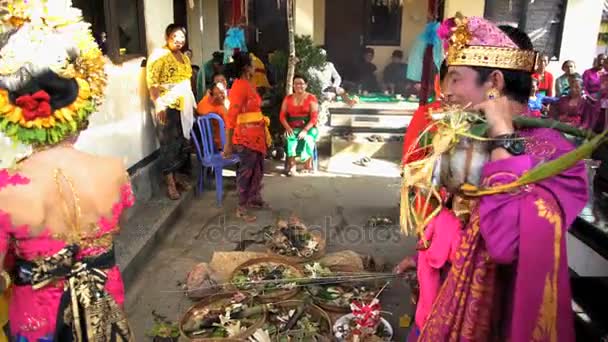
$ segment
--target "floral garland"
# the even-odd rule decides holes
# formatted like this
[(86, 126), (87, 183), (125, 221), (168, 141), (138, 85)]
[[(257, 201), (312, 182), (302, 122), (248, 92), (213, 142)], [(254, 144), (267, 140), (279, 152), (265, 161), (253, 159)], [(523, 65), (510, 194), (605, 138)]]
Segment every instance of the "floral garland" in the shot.
[[(36, 147), (56, 144), (69, 137), (86, 127), (88, 117), (95, 112), (102, 101), (106, 84), (105, 64), (106, 60), (94, 39), (88, 23), (83, 22), (80, 10), (73, 7), (70, 0), (16, 0), (8, 1), (0, 0), (0, 33), (7, 33), (9, 37), (0, 51), (3, 63), (0, 67), (0, 78), (11, 77), (24, 69), (35, 76), (37, 71), (50, 70), (67, 79), (74, 79), (78, 85), (78, 94), (74, 102), (63, 108), (53, 110), (50, 105), (51, 95), (42, 90), (21, 96), (11, 101), (8, 90), (0, 88), (0, 134), (18, 143)], [(69, 51), (77, 51), (76, 56), (70, 56)], [(46, 52), (31, 53), (31, 51), (42, 51)]]
[(84, 79), (76, 78), (79, 85), (79, 91), (76, 101), (70, 105), (52, 112), (50, 105), (50, 96), (44, 91), (39, 91), (31, 95), (23, 95), (16, 99), (16, 105), (11, 103), (6, 90), (0, 88), (0, 130), (8, 137), (28, 145), (44, 145), (55, 144), (79, 131), (83, 122), (95, 111), (95, 106), (88, 83)]

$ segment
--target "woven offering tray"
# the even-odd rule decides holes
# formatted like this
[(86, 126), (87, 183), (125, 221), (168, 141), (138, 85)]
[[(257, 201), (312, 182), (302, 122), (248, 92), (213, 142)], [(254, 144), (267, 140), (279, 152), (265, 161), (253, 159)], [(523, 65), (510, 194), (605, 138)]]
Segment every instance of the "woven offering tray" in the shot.
[(182, 336), (189, 341), (198, 342), (208, 342), (219, 341), (223, 342), (242, 341), (253, 335), (256, 330), (263, 326), (266, 319), (266, 308), (264, 305), (256, 304), (250, 298), (238, 293), (229, 293), (210, 296), (205, 298), (194, 305), (185, 313), (180, 322), (179, 327)]
[(384, 282), (380, 280), (350, 281), (348, 280), (361, 274), (369, 274), (371, 273), (351, 272), (346, 268), (325, 268), (317, 263), (305, 265), (305, 270), (307, 276), (323, 278), (337, 278), (344, 277), (345, 282), (324, 284), (310, 285), (306, 286), (306, 290), (313, 300), (315, 304), (327, 311), (342, 313), (350, 312), (350, 304), (353, 300), (362, 301), (369, 301), (375, 297), (382, 287)]
[[(256, 297), (261, 302), (270, 302), (289, 299), (298, 294), (300, 288), (297, 285), (295, 281), (303, 278), (304, 274), (301, 268), (297, 265), (285, 259), (276, 257), (263, 257), (249, 260), (237, 267), (230, 277), (230, 281), (233, 286), (240, 291), (245, 291)], [(294, 279), (294, 282), (290, 282), (289, 279)]]
[(272, 304), (268, 304), (268, 312), (267, 319), (263, 328), (267, 332), (273, 341), (326, 341), (328, 342), (333, 340), (332, 321), (328, 314), (321, 308), (313, 304), (298, 300), (288, 300)]

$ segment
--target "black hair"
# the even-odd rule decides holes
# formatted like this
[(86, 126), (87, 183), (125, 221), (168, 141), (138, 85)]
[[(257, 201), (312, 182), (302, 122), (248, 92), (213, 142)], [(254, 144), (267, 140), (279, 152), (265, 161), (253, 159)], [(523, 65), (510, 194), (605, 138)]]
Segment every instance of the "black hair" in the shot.
[(214, 51), (212, 55), (212, 59), (213, 63), (223, 64), (224, 53), (219, 51)]
[(444, 59), (440, 67), (439, 73), (440, 81), (443, 82), (448, 72), (448, 67), (447, 60)]
[(220, 72), (216, 72), (214, 73), (213, 74), (211, 80), (212, 78), (212, 80), (216, 78), (214, 77), (220, 76), (224, 76), (224, 77), (226, 76), (222, 73)]
[(308, 81), (306, 77), (304, 75), (300, 74), (295, 74), (297, 75), (294, 75), (293, 79), (294, 81), (299, 78), (300, 79), (301, 79), (306, 83), (308, 83)]
[(562, 71), (565, 68), (568, 63), (576, 64), (575, 63), (573, 60), (566, 60), (562, 65)]
[[(503, 75), (505, 86), (503, 93), (506, 97), (512, 100), (527, 105), (531, 90), (532, 74), (533, 73), (525, 71), (500, 69), (483, 67), (472, 67), (478, 74), (478, 85), (481, 85), (488, 80), (492, 72), (499, 70)], [(528, 35), (520, 29), (506, 25), (502, 25), (498, 28), (503, 31), (511, 40), (514, 43), (522, 50), (534, 50), (534, 47)]]
[(392, 53), (392, 57), (401, 58), (399, 59), (403, 58), (403, 52), (400, 50), (394, 50)]
[(233, 71), (235, 72), (236, 76), (241, 77), (245, 68), (245, 67), (253, 65), (252, 64), (252, 60), (249, 54), (245, 52), (238, 52), (233, 55), (233, 61), (234, 67)]
[(175, 32), (177, 31), (181, 31), (185, 36), (187, 34), (186, 29), (182, 26), (178, 24), (172, 23), (173, 24), (168, 25), (165, 31), (165, 37), (168, 38)]
[(49, 94), (50, 98), (50, 105), (53, 110), (61, 109), (70, 105), (76, 100), (79, 90), (79, 86), (75, 79), (63, 78), (51, 70), (47, 70), (34, 77), (18, 90), (9, 92), (9, 97), (12, 103), (15, 103), (17, 98), (23, 95), (30, 95), (42, 90)]
[(364, 54), (371, 53), (373, 55), (375, 55), (375, 50), (373, 48), (367, 47), (364, 50)]

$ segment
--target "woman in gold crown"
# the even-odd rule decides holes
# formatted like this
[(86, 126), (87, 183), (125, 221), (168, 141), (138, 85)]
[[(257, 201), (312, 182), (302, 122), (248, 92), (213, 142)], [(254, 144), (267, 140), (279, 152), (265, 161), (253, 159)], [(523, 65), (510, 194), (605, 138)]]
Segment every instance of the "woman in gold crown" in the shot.
[[(7, 331), (11, 341), (132, 341), (133, 337), (123, 312), (124, 292), (121, 276), (114, 256), (113, 237), (118, 231), (118, 224), (124, 210), (135, 203), (129, 180), (121, 159), (95, 156), (76, 150), (74, 144), (80, 132), (87, 128), (88, 119), (102, 99), (105, 82), (104, 59), (86, 24), (80, 21), (80, 12), (70, 6), (69, 1), (52, 3), (41, 1), (15, 1), (7, 8), (0, 8), (9, 18), (2, 18), (1, 29), (11, 35), (0, 43), (0, 57), (4, 61), (0, 73), (0, 139), (2, 154), (0, 173), (0, 265), (5, 265), (0, 274), (0, 290), (11, 289)], [(46, 51), (32, 57), (31, 51)], [(10, 263), (1, 263), (8, 258), (12, 259)], [(34, 31), (37, 39), (29, 36)]]

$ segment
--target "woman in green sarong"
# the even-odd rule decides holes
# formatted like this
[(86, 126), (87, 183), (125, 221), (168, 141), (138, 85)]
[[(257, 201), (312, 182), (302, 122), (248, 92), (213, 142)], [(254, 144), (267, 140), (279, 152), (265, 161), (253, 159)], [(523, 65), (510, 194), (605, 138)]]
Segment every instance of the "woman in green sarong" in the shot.
[(307, 82), (306, 78), (300, 75), (295, 75), (293, 83), (294, 93), (285, 97), (281, 108), (280, 119), (281, 123), (285, 129), (286, 143), (287, 165), (286, 170), (288, 177), (296, 173), (296, 163), (299, 162), (305, 163), (305, 172), (313, 172), (313, 158), (315, 146), (318, 135), (318, 130), (316, 126), (318, 119), (318, 102), (316, 96), (307, 92)]

